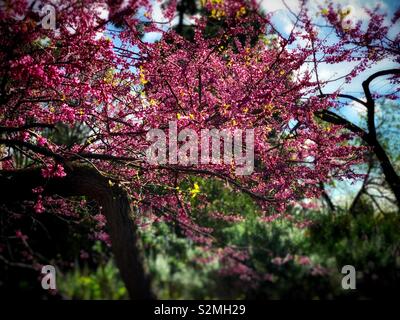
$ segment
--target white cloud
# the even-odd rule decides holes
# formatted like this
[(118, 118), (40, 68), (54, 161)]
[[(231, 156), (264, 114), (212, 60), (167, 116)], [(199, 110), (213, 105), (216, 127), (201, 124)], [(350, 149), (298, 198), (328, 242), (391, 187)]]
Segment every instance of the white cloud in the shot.
[[(275, 12), (280, 10), (287, 11), (287, 9), (283, 1), (281, 0), (262, 0), (260, 3), (263, 9), (267, 11), (268, 12)], [(298, 0), (288, 0), (284, 2), (288, 5), (288, 7), (295, 11), (298, 11), (300, 7), (300, 4)]]
[(146, 32), (142, 40), (143, 42), (152, 43), (153, 43), (161, 39), (162, 35), (160, 32), (148, 32), (147, 34)]
[[(351, 10), (349, 17), (350, 19), (359, 20), (364, 20), (369, 17), (363, 8), (365, 7), (370, 9), (374, 8), (379, 4), (382, 9), (387, 9), (387, 5), (384, 1), (368, 0), (336, 0), (332, 2), (336, 5), (340, 5), (345, 8), (350, 8)], [(278, 13), (281, 15), (287, 15), (288, 17), (291, 15), (288, 8), (294, 13), (298, 13), (300, 9), (300, 1), (296, 0), (261, 0), (260, 5), (265, 11), (270, 12)], [(307, 7), (309, 10), (309, 14), (312, 16), (319, 12), (319, 7), (327, 7), (329, 1), (325, 0), (316, 0), (308, 2)]]

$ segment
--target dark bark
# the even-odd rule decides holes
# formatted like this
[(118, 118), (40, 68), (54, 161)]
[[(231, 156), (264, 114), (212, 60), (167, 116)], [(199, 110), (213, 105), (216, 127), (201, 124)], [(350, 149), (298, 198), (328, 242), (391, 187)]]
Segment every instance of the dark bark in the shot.
[(377, 158), (380, 164), (383, 173), (388, 184), (396, 199), (397, 204), (400, 208), (400, 179), (393, 166), (386, 152), (377, 139), (377, 137), (372, 136), (367, 132), (340, 116), (330, 111), (325, 110), (321, 112), (317, 113), (317, 116), (323, 120), (335, 124), (342, 125), (349, 130), (359, 135), (367, 145), (373, 148), (373, 151)]
[(183, 27), (185, 8), (185, 1), (183, 0), (178, 4), (177, 8), (178, 14), (179, 12), (179, 19), (178, 24), (176, 28), (176, 32), (181, 35), (183, 34)]
[(364, 178), (363, 183), (355, 198), (354, 198), (350, 207), (349, 210), (352, 215), (356, 215), (357, 213), (357, 206), (359, 203), (363, 194), (365, 193), (367, 188), (371, 172), (373, 168), (373, 158), (371, 155), (370, 158), (368, 165), (368, 169), (365, 177)]
[[(317, 116), (323, 120), (335, 124), (342, 125), (349, 130), (359, 135), (367, 145), (373, 148), (373, 151), (379, 162), (383, 173), (388, 184), (396, 199), (397, 205), (400, 209), (400, 177), (396, 172), (386, 152), (378, 140), (375, 125), (375, 100), (374, 100), (369, 87), (373, 80), (379, 77), (387, 75), (400, 75), (400, 69), (389, 69), (377, 72), (367, 78), (362, 84), (367, 102), (364, 102), (350, 95), (341, 95), (345, 98), (349, 98), (362, 104), (367, 110), (367, 118), (368, 132), (357, 126), (346, 119), (328, 110), (317, 112)], [(324, 94), (323, 96), (328, 96)]]
[(334, 204), (333, 203), (331, 199), (326, 191), (324, 184), (322, 182), (319, 184), (322, 194), (322, 196), (326, 204), (331, 212), (334, 212), (336, 209)]
[(97, 202), (107, 219), (107, 224), (111, 239), (113, 253), (122, 278), (130, 295), (131, 299), (154, 299), (149, 277), (145, 269), (136, 227), (133, 219), (132, 210), (127, 193), (116, 185), (111, 187), (108, 179), (92, 168), (81, 166), (70, 166), (67, 171), (67, 176), (63, 178), (43, 179), (39, 169), (29, 169), (13, 171), (0, 171), (0, 203), (9, 203), (15, 201), (29, 200), (35, 197), (31, 189), (40, 186), (44, 187), (43, 195), (59, 195), (64, 197), (77, 196), (84, 196)]

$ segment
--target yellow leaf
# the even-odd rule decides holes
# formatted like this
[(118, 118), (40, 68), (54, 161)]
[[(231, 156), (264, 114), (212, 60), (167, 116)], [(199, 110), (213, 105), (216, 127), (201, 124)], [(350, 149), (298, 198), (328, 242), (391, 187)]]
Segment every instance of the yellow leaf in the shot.
[(200, 189), (199, 185), (195, 182), (193, 188), (189, 191), (191, 195), (192, 198), (195, 198), (197, 195), (198, 194), (200, 193)]
[(321, 10), (321, 12), (323, 15), (327, 15), (329, 13), (328, 9), (325, 8)]
[(270, 111), (275, 107), (271, 104), (266, 104), (268, 105), (264, 105), (266, 106), (264, 107), (266, 111)]

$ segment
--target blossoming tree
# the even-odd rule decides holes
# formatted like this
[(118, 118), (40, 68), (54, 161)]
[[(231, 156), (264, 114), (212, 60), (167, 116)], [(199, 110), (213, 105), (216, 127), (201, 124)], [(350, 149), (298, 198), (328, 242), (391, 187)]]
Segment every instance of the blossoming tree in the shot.
[[(329, 82), (319, 79), (318, 67), (322, 62), (336, 64), (346, 61), (358, 62), (346, 77), (349, 81), (380, 60), (389, 59), (399, 62), (399, 36), (389, 38), (388, 31), (399, 19), (399, 10), (388, 26), (383, 24), (384, 16), (377, 11), (369, 11), (370, 21), (366, 29), (361, 23), (351, 26), (343, 25), (344, 13), (332, 4), (322, 9), (322, 17), (336, 34), (333, 43), (318, 35), (318, 28), (308, 14), (306, 1), (302, 4), (289, 35), (282, 35), (273, 24), (271, 14), (262, 14), (256, 1), (205, 0), (198, 3), (187, 1), (168, 1), (163, 4), (164, 21), (173, 20), (178, 4), (178, 28), (165, 28), (166, 23), (152, 18), (154, 1), (68, 1), (55, 5), (56, 29), (46, 29), (38, 22), (43, 18), (34, 7), (44, 5), (46, 1), (21, 1), (4, 2), (0, 10), (0, 86), (1, 202), (6, 205), (14, 201), (34, 200), (38, 215), (46, 209), (46, 197), (57, 195), (66, 197), (83, 196), (96, 200), (106, 217), (114, 254), (123, 279), (132, 298), (152, 298), (150, 283), (143, 265), (136, 232), (138, 219), (151, 210), (156, 218), (180, 224), (187, 236), (213, 250), (211, 231), (198, 225), (193, 218), (188, 198), (197, 196), (201, 191), (197, 185), (186, 191), (178, 186), (192, 176), (220, 179), (254, 198), (265, 216), (284, 210), (301, 199), (320, 197), (320, 184), (334, 179), (357, 178), (353, 166), (361, 161), (364, 150), (350, 141), (360, 135), (376, 152), (392, 189), (399, 201), (399, 179), (377, 139), (374, 129), (374, 97), (369, 90), (369, 83), (378, 76), (393, 75), (392, 82), (398, 83), (399, 69), (384, 70), (370, 77), (363, 83), (366, 101), (339, 91), (324, 93), (324, 86)], [(149, 130), (156, 128), (169, 132), (169, 122), (176, 122), (177, 130), (189, 129), (199, 133), (204, 129), (255, 129), (254, 148), (254, 169), (250, 175), (235, 175), (236, 162), (202, 163), (148, 163), (145, 153), (151, 143), (146, 137)], [(350, 99), (365, 106), (368, 111), (368, 133), (336, 114), (340, 99)], [(59, 130), (60, 125), (85, 127), (87, 136), (69, 145), (52, 139), (52, 132)], [(202, 14), (195, 16), (183, 35), (182, 17), (189, 3), (198, 7)], [(153, 43), (145, 42), (142, 35), (148, 32), (161, 33), (161, 39)], [(15, 160), (17, 156), (25, 158), (23, 165)]]

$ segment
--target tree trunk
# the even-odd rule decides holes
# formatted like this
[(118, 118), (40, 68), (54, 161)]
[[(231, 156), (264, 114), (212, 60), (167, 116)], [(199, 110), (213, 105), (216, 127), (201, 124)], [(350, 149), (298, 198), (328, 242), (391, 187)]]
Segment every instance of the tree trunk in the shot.
[[(370, 85), (373, 80), (381, 76), (394, 75), (400, 75), (400, 69), (396, 68), (378, 71), (369, 76), (362, 84), (363, 90), (365, 94), (366, 101), (363, 101), (353, 96), (346, 94), (339, 94), (338, 97), (349, 99), (354, 101), (364, 106), (367, 110), (367, 118), (368, 132), (348, 120), (329, 110), (325, 110), (316, 112), (316, 116), (323, 120), (333, 124), (342, 125), (354, 133), (358, 134), (372, 149), (378, 159), (383, 173), (388, 184), (396, 199), (397, 206), (400, 208), (400, 177), (395, 170), (390, 160), (388, 155), (378, 140), (375, 123), (375, 100), (370, 90)], [(330, 96), (321, 92), (320, 97)]]
[(327, 206), (331, 212), (334, 212), (336, 210), (335, 206), (332, 201), (325, 189), (324, 183), (320, 182), (319, 185), (322, 195), (322, 197), (324, 200)]
[(373, 148), (373, 151), (377, 158), (380, 164), (382, 171), (389, 186), (396, 199), (396, 204), (400, 209), (400, 177), (396, 172), (389, 158), (384, 149), (374, 134), (370, 134), (341, 116), (327, 110), (323, 110), (325, 111), (315, 113), (319, 118), (327, 122), (338, 125), (342, 125), (346, 128), (354, 133), (358, 134), (363, 141), (369, 146)]
[(39, 186), (44, 187), (43, 195), (59, 195), (64, 197), (75, 196), (84, 196), (97, 202), (107, 218), (107, 224), (111, 239), (113, 252), (117, 266), (128, 291), (131, 299), (154, 299), (148, 274), (145, 269), (136, 227), (134, 223), (131, 205), (127, 193), (116, 185), (111, 187), (108, 179), (92, 168), (81, 166), (72, 166), (67, 171), (67, 176), (63, 178), (57, 178), (45, 179), (41, 176), (40, 169), (29, 169), (13, 171), (0, 171), (0, 203), (33, 199), (34, 195), (32, 189)]
[(400, 177), (396, 172), (388, 156), (383, 148), (377, 140), (372, 146), (375, 154), (379, 161), (381, 168), (386, 180), (396, 199), (397, 204), (400, 209)]

